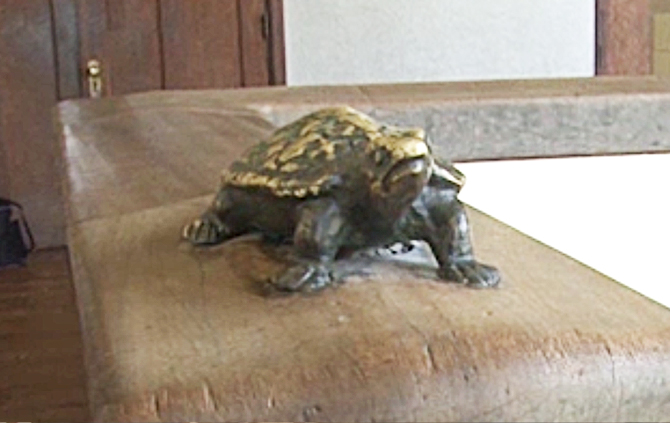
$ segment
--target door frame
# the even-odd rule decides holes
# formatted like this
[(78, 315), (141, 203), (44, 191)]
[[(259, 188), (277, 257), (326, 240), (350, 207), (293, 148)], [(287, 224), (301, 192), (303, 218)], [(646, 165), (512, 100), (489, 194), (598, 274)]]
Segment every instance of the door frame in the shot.
[(653, 11), (666, 2), (662, 0), (596, 0), (596, 26), (595, 71), (596, 75), (644, 75), (653, 73)]

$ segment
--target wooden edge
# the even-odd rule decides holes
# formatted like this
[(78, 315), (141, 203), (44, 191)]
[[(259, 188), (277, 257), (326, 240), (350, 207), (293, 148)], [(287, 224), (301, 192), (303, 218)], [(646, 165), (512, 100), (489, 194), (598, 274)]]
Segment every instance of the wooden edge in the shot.
[(71, 193), (69, 177), (69, 170), (70, 162), (67, 158), (67, 149), (66, 144), (68, 135), (65, 128), (64, 118), (64, 114), (67, 110), (57, 106), (52, 109), (52, 123), (54, 130), (54, 137), (57, 144), (56, 149), (59, 153), (61, 164), (59, 167), (59, 174), (55, 176), (60, 177), (60, 187), (62, 198), (65, 200), (62, 202), (63, 212), (63, 218), (61, 223), (64, 227), (64, 240), (63, 245), (69, 246), (68, 230), (73, 222), (70, 218), (70, 209), (71, 203), (69, 200), (71, 197)]
[[(409, 105), (444, 103), (462, 104), (466, 102), (481, 103), (491, 101), (517, 102), (529, 99), (541, 99), (548, 102), (558, 99), (572, 98), (582, 100), (608, 97), (670, 94), (670, 78), (653, 76), (614, 76), (592, 78), (566, 78), (474, 81), (430, 82), (358, 85), (254, 87), (244, 89), (180, 90), (153, 90), (116, 96), (111, 96), (96, 100), (97, 104), (108, 103), (100, 107), (111, 111), (117, 104), (164, 104), (167, 98), (175, 105), (178, 100), (181, 105), (197, 104), (204, 100), (213, 100), (221, 106), (265, 108), (298, 107), (308, 104), (320, 103), (336, 103), (348, 100), (352, 92), (362, 95), (379, 104), (384, 102), (403, 103)], [(64, 100), (60, 104), (73, 104), (81, 108), (80, 104), (89, 102), (88, 98)], [(86, 108), (99, 106), (91, 103)]]
[(74, 123), (83, 119), (99, 119), (116, 114), (167, 107), (209, 109), (219, 111), (244, 109), (258, 113), (273, 124), (279, 126), (321, 107), (348, 104), (385, 121), (400, 125), (424, 126), (440, 152), (454, 161), (468, 161), (589, 156), (670, 152), (670, 90), (670, 78), (644, 77), (593, 78), (398, 84), (355, 86), (269, 87), (240, 90), (160, 91), (109, 98), (94, 102), (68, 101), (60, 104), (64, 123)]

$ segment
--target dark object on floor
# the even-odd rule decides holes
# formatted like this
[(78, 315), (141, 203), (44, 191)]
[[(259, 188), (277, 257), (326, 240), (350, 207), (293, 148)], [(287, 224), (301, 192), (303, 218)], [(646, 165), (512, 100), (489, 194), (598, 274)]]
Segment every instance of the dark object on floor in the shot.
[(246, 233), (257, 232), (274, 239), (291, 241), (297, 257), (293, 266), (272, 282), (280, 291), (316, 291), (339, 281), (334, 276), (333, 265), (342, 252), (389, 246), (399, 243), (408, 246), (414, 241), (425, 241), (431, 248), (439, 265), (438, 275), (443, 279), (479, 288), (495, 287), (501, 279), (496, 269), (476, 261), (473, 253), (465, 210), (456, 196), (465, 180), (463, 175), (449, 163), (439, 163), (431, 150), (425, 131), (419, 128), (398, 128), (378, 123), (368, 116), (349, 107), (336, 107), (317, 111), (277, 130), (269, 140), (256, 145), (224, 172), (223, 185), (210, 208), (199, 218), (185, 228), (183, 236), (197, 246), (216, 244)]
[(28, 254), (34, 249), (35, 245), (33, 237), (20, 204), (7, 199), (0, 198), (0, 268), (12, 265), (25, 265)]

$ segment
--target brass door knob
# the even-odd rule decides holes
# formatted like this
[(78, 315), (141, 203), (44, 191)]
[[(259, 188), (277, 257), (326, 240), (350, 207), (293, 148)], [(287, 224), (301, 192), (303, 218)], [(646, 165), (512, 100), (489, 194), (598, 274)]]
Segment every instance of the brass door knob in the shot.
[(89, 97), (93, 98), (100, 98), (102, 95), (102, 69), (101, 64), (98, 60), (92, 59), (87, 62), (86, 75), (87, 73)]

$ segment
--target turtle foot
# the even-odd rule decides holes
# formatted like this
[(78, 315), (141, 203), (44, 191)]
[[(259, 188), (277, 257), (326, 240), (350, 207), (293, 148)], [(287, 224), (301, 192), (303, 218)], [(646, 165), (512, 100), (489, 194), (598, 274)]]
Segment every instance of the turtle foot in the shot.
[(472, 288), (493, 288), (497, 286), (501, 279), (499, 271), (494, 267), (479, 263), (473, 260), (467, 260), (469, 261), (455, 262), (439, 269), (438, 274), (442, 279), (464, 284)]
[(222, 223), (219, 218), (212, 214), (207, 213), (200, 218), (195, 220), (183, 228), (182, 234), (182, 238), (187, 240), (194, 245), (212, 245), (221, 243), (230, 237), (230, 231), (225, 224)]
[(298, 264), (289, 268), (276, 278), (271, 281), (271, 285), (277, 290), (287, 292), (303, 292), (307, 293), (319, 291), (332, 284), (334, 280), (331, 274), (326, 267), (320, 264)]

